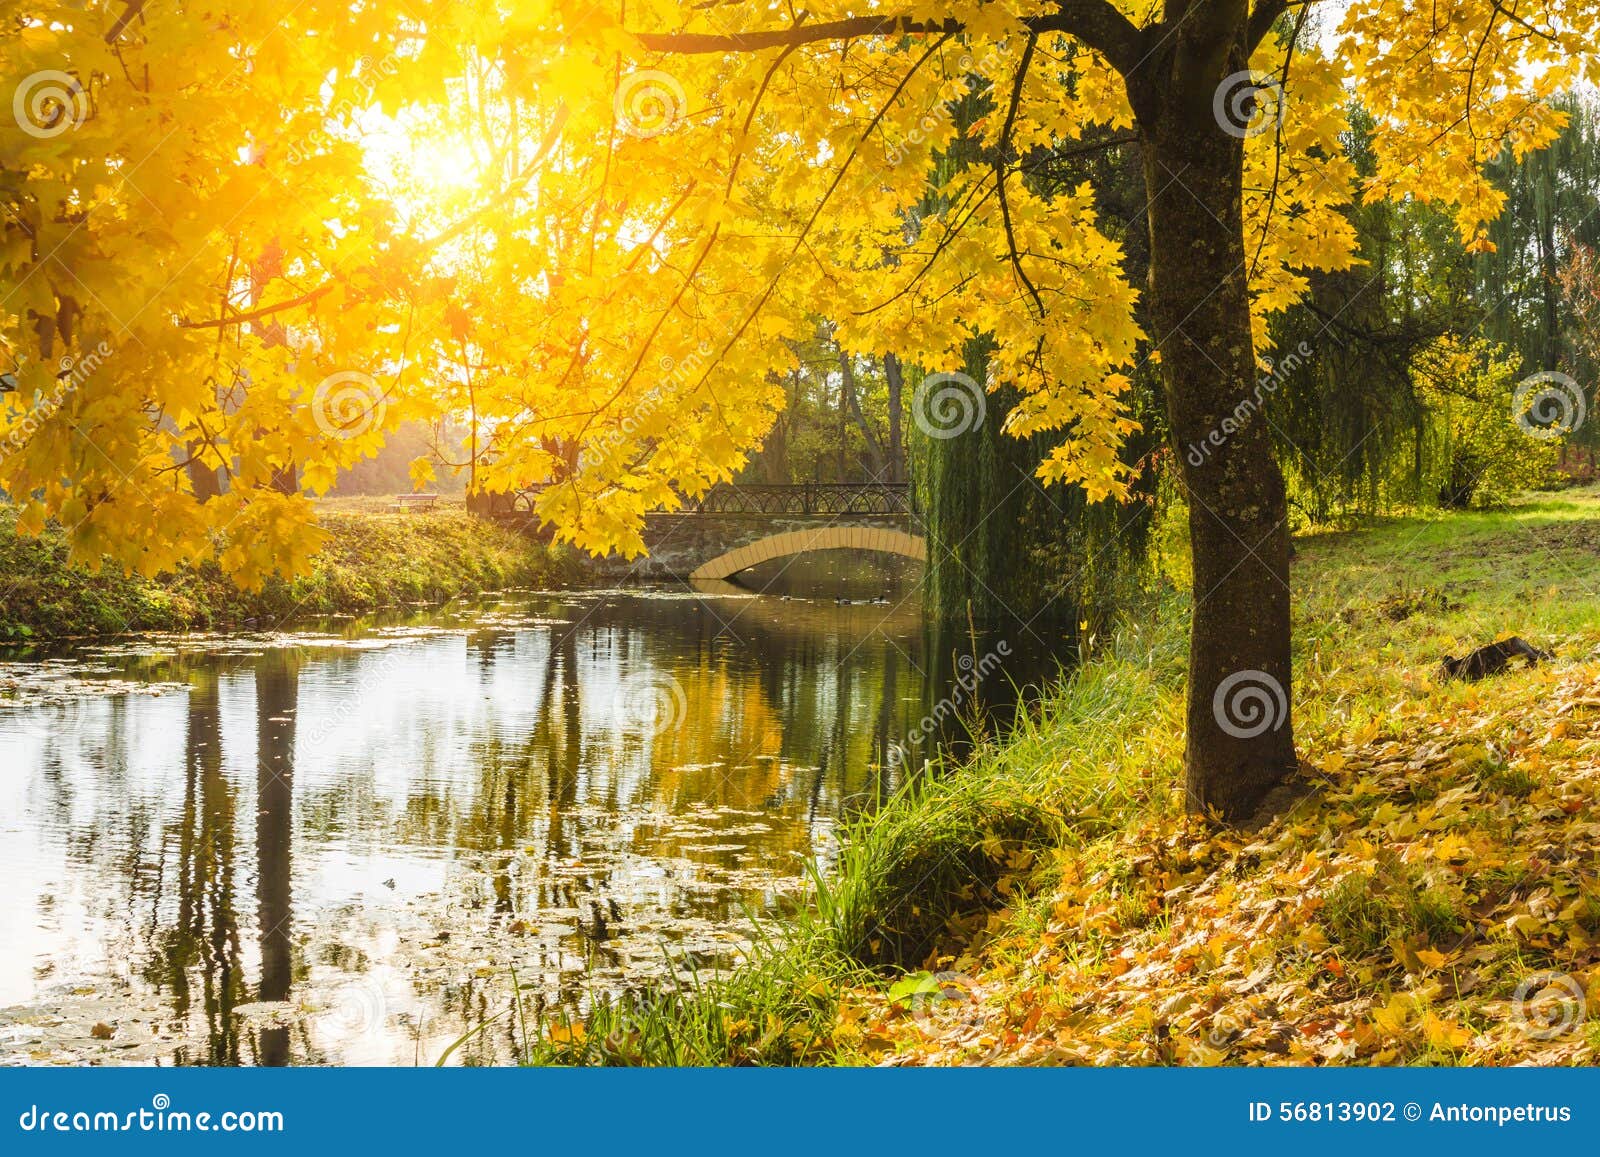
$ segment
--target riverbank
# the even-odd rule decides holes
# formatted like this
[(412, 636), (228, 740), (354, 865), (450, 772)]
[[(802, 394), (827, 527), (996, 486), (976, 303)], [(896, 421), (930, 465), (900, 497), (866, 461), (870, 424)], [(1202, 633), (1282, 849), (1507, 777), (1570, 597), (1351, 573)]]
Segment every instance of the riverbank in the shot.
[[(784, 944), (758, 948), (749, 967), (718, 983), (597, 1011), (585, 1025), (536, 1025), (527, 1033), (527, 1058), (538, 1063), (1579, 1064), (1600, 1053), (1600, 497), (1590, 488), (1502, 510), (1391, 520), (1354, 532), (1301, 538), (1295, 566), (1297, 732), (1306, 794), (1256, 832), (1214, 832), (1184, 818), (1180, 801), (1186, 594), (1165, 593), (1008, 742), (987, 745), (968, 766), (894, 799), (854, 840)], [(1440, 659), (1513, 633), (1555, 653), (1555, 661), (1470, 684), (1440, 679)]]
[(346, 504), (322, 512), (322, 523), (332, 534), (309, 575), (288, 582), (274, 577), (258, 592), (240, 591), (210, 563), (151, 580), (108, 571), (96, 575), (68, 565), (64, 537), (53, 529), (37, 540), (15, 536), (13, 510), (0, 506), (0, 642), (17, 643), (129, 633), (273, 627), (296, 618), (366, 614), (385, 609), (429, 605), (490, 590), (564, 585), (579, 580), (577, 567), (567, 552), (550, 548), (458, 509), (397, 514)]

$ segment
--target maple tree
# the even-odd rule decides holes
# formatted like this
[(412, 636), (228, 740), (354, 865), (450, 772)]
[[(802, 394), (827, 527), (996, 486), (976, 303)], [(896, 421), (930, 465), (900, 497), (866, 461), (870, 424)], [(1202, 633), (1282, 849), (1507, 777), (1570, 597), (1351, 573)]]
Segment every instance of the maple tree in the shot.
[[(1007, 428), (1058, 439), (1039, 473), (1107, 500), (1125, 492), (1128, 375), (1139, 360), (1158, 358), (1190, 521), (1195, 585), (1186, 758), (1190, 807), (1242, 817), (1294, 766), (1285, 488), (1257, 405), (1270, 347), (1267, 319), (1297, 302), (1310, 269), (1341, 270), (1356, 261), (1345, 207), (1354, 196), (1418, 198), (1448, 207), (1466, 243), (1481, 248), (1503, 199), (1483, 172), (1508, 146), (1518, 156), (1550, 143), (1563, 124), (1549, 97), (1598, 73), (1588, 38), (1600, 5), (1512, 0), (1348, 4), (1336, 34), (1310, 35), (1311, 0), (973, 1), (894, 8), (836, 0), (806, 10), (742, 3), (419, 0), (384, 6), (308, 0), (282, 13), (228, 0), (147, 5), (141, 0), (3, 0), (0, 57), (18, 130), (0, 134), (0, 346), (11, 361), (0, 475), (25, 531), (60, 519), (80, 559), (156, 572), (213, 551), (241, 583), (302, 567), (321, 541), (308, 499), (406, 422), (467, 417), (472, 487), (497, 492), (542, 483), (537, 512), (584, 549), (639, 551), (642, 516), (733, 475), (771, 428), (794, 353), (824, 316), (846, 353), (949, 374), (975, 340), (988, 343), (987, 385), (1020, 391)], [(1150, 284), (1130, 285), (1089, 186), (1046, 193), (1029, 179), (1030, 160), (1112, 129), (1138, 140), (1148, 193)], [(1372, 114), (1373, 177), (1360, 183), (1339, 145), (1352, 90)], [(1239, 683), (1267, 715), (1229, 716)], [(982, 100), (986, 115), (958, 122), (951, 101)]]

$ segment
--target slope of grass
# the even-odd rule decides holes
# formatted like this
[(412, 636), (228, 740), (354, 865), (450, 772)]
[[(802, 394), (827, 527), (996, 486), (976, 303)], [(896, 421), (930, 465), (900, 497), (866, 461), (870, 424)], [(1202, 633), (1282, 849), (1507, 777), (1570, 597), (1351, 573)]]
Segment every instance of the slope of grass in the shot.
[[(984, 746), (967, 765), (909, 788), (851, 835), (837, 869), (783, 943), (763, 946), (731, 980), (601, 1006), (586, 1024), (536, 1024), (526, 1033), (534, 1063), (1586, 1063), (1600, 1050), (1600, 572), (1600, 497), (1576, 491), (1502, 511), (1387, 521), (1360, 531), (1302, 539), (1295, 568), (1297, 724), (1306, 795), (1258, 832), (1216, 832), (1183, 817), (1180, 794), (1185, 598), (1169, 594), (1005, 742)], [(1554, 663), (1472, 684), (1442, 682), (1438, 660), (1511, 633), (1557, 652)]]
[(108, 571), (93, 575), (67, 564), (64, 538), (53, 530), (38, 539), (16, 537), (12, 511), (0, 507), (0, 639), (14, 642), (142, 631), (179, 631), (274, 625), (297, 616), (368, 613), (379, 609), (437, 602), (486, 590), (549, 585), (576, 578), (574, 564), (563, 554), (458, 510), (400, 514), (347, 511), (323, 513), (322, 522), (332, 533), (311, 574), (288, 582), (274, 578), (259, 592), (240, 591), (211, 563), (151, 580)]

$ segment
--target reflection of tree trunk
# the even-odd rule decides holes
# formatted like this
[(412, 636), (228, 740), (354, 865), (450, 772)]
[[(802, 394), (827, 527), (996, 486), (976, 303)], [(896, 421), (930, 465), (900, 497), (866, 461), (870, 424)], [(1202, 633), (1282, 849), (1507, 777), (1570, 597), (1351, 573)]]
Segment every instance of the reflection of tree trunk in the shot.
[(211, 1060), (216, 1063), (237, 1063), (238, 1044), (232, 1010), (242, 994), (242, 963), (233, 885), (235, 814), (233, 790), (222, 773), (221, 729), (217, 685), (209, 676), (191, 688), (188, 743), (189, 765), (200, 767), (202, 820), (199, 869), (194, 874), (198, 886), (206, 886), (210, 893), (210, 925), (206, 958), (206, 1008), (210, 1033)]
[(831, 732), (824, 742), (822, 755), (809, 802), (808, 824), (815, 824), (819, 810), (822, 782), (829, 772), (830, 763), (843, 791), (843, 786), (847, 781), (847, 736), (850, 699), (846, 663), (838, 662), (834, 664), (834, 701), (836, 705), (833, 715)]
[(184, 797), (178, 833), (177, 914), (173, 927), (161, 937), (161, 956), (152, 962), (152, 971), (171, 987), (175, 1014), (186, 1018), (193, 1003), (192, 970), (199, 966), (208, 1032), (206, 1062), (229, 1065), (239, 1061), (233, 1009), (242, 996), (240, 947), (233, 889), (235, 814), (233, 790), (222, 774), (219, 703), (215, 681), (203, 676), (190, 688), (187, 716)]
[(897, 676), (900, 653), (893, 643), (885, 639), (881, 650), (883, 675), (878, 717), (874, 732), (874, 755), (878, 769), (874, 800), (881, 801), (886, 797), (888, 785), (885, 780), (893, 758), (891, 754), (895, 712), (898, 705)]
[[(540, 704), (541, 715), (535, 735), (547, 749), (547, 800), (550, 811), (550, 845), (557, 848), (562, 842), (562, 826), (576, 799), (578, 775), (582, 756), (580, 701), (577, 680), (576, 630), (568, 626), (552, 638)], [(558, 673), (562, 728), (558, 738), (555, 725)]]
[[(292, 931), (291, 880), (292, 796), (297, 676), (287, 655), (272, 651), (256, 667), (258, 752), (257, 835), (261, 976), (259, 1000), (280, 1002), (288, 998), (292, 981)], [(288, 1028), (265, 1029), (261, 1033), (261, 1064), (284, 1065), (288, 1060)]]
[(209, 704), (204, 703), (200, 687), (193, 687), (189, 695), (184, 801), (181, 815), (178, 856), (178, 914), (173, 936), (166, 952), (168, 970), (172, 986), (175, 1012), (182, 1016), (188, 1012), (190, 1001), (188, 968), (192, 964), (203, 928), (204, 882), (198, 877), (202, 869), (195, 861), (204, 846), (203, 837), (197, 829), (203, 802), (200, 797), (201, 767), (206, 755), (207, 738), (215, 735), (215, 694), (211, 695)]
[(575, 802), (582, 755), (581, 706), (577, 667), (576, 630), (568, 628), (561, 642), (563, 730), (563, 752), (562, 789), (557, 803), (565, 813)]

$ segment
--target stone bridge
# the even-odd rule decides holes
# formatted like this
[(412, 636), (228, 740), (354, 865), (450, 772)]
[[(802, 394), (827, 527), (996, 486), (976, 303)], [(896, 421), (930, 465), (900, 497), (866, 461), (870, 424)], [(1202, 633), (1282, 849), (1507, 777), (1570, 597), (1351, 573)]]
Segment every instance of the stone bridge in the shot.
[[(647, 515), (644, 533), (648, 556), (630, 561), (615, 556), (592, 563), (596, 573), (606, 577), (662, 578), (675, 577), (701, 581), (726, 580), (761, 562), (811, 551), (837, 549), (874, 551), (926, 561), (926, 541), (917, 531), (910, 490), (907, 484), (867, 483), (862, 484), (718, 485), (697, 501), (689, 499), (679, 511)], [(509, 510), (495, 515), (505, 521), (528, 523), (534, 495), (517, 495)]]

